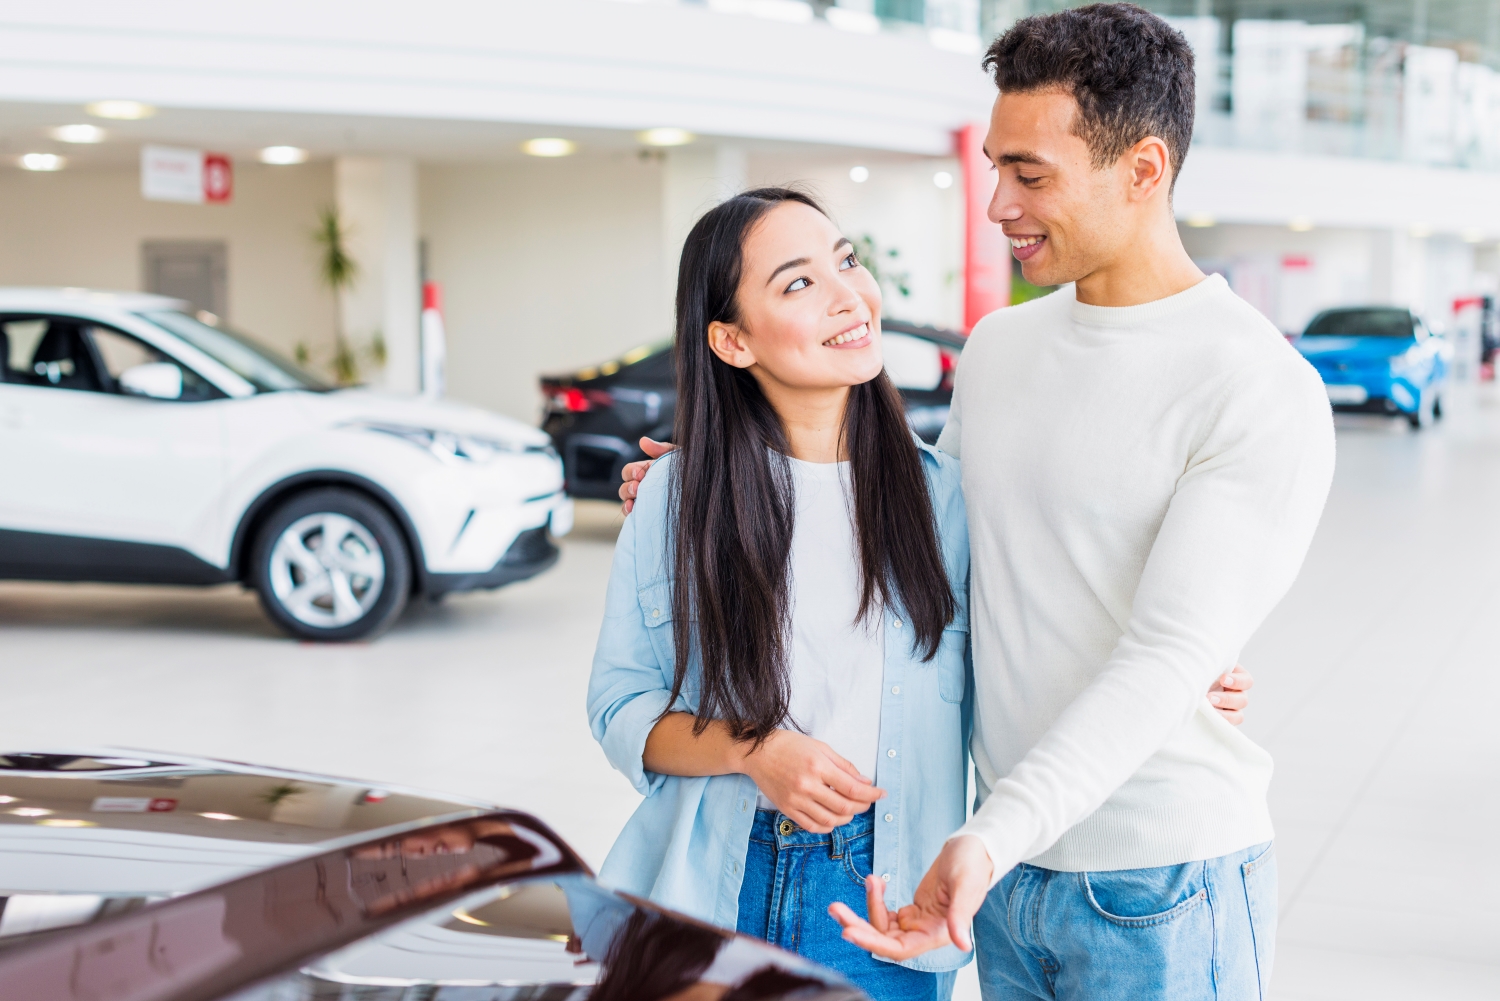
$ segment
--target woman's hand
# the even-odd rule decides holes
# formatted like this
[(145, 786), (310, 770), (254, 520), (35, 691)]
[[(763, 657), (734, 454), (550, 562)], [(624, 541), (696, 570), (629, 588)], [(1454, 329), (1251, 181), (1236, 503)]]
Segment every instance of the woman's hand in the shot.
[(1237, 726), (1243, 722), (1244, 714), (1249, 702), (1248, 692), (1254, 686), (1254, 677), (1238, 663), (1231, 671), (1215, 681), (1209, 691), (1208, 697), (1210, 702), (1227, 721)]
[(760, 790), (780, 811), (802, 828), (817, 833), (826, 833), (864, 812), (886, 794), (825, 743), (794, 731), (778, 729), (758, 748), (745, 754), (742, 770), (753, 779)]

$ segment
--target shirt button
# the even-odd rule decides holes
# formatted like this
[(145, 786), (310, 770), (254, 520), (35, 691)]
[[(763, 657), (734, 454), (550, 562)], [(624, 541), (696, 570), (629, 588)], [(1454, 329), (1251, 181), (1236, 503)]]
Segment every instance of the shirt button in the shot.
[(893, 695), (898, 695), (901, 693), (901, 689), (899, 685), (897, 685), (892, 687), (891, 691)]
[(888, 757), (893, 758), (897, 756), (897, 751), (893, 748), (889, 749), (887, 753)]
[(898, 629), (902, 628), (902, 620), (897, 619), (893, 621), (894, 628)]
[(885, 822), (893, 822), (894, 818), (893, 814), (887, 813), (884, 817)]
[(891, 877), (889, 873), (884, 873), (881, 878), (884, 882), (889, 883)]
[(657, 608), (652, 610), (652, 617), (655, 618), (659, 617), (661, 613), (659, 608)]

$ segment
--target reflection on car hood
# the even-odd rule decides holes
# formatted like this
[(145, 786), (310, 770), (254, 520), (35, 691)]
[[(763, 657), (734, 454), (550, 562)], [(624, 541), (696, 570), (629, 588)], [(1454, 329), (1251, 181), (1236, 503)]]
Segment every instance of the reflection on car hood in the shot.
[(407, 425), (462, 434), (524, 446), (546, 446), (551, 441), (544, 432), (508, 417), (455, 401), (396, 395), (363, 388), (356, 388), (318, 394), (303, 394), (303, 404), (308, 413), (331, 423), (358, 421)]
[(1416, 343), (1415, 338), (1385, 337), (1354, 337), (1318, 335), (1298, 339), (1294, 344), (1304, 356), (1313, 359), (1327, 359), (1335, 356), (1352, 360), (1378, 361), (1399, 355), (1407, 351)]
[[(201, 759), (127, 751), (64, 752), (48, 754), (0, 753), (0, 896), (66, 894), (153, 897), (171, 895), (213, 884), (249, 871), (323, 850), (328, 845), (370, 831), (440, 817), (466, 815), (489, 806), (481, 802), (373, 785), (366, 782)], [(20, 917), (9, 906), (0, 915), (0, 939)]]

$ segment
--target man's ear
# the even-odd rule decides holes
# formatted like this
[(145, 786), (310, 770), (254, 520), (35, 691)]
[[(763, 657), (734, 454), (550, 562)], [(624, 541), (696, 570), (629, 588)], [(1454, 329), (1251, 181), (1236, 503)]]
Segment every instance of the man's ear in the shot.
[(743, 331), (735, 325), (714, 321), (708, 326), (707, 337), (709, 349), (721, 360), (733, 367), (744, 369), (754, 364), (756, 360), (752, 351), (746, 342)]
[(1132, 201), (1147, 201), (1162, 189), (1170, 189), (1171, 173), (1170, 151), (1163, 140), (1155, 136), (1149, 136), (1136, 143), (1125, 155), (1125, 161), (1130, 171), (1130, 197)]

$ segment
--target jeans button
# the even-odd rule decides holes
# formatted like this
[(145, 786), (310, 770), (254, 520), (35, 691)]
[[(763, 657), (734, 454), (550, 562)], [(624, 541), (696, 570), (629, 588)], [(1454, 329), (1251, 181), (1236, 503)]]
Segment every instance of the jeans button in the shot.
[(780, 822), (779, 829), (780, 834), (784, 836), (790, 836), (795, 830), (795, 824), (788, 819), (784, 819)]

